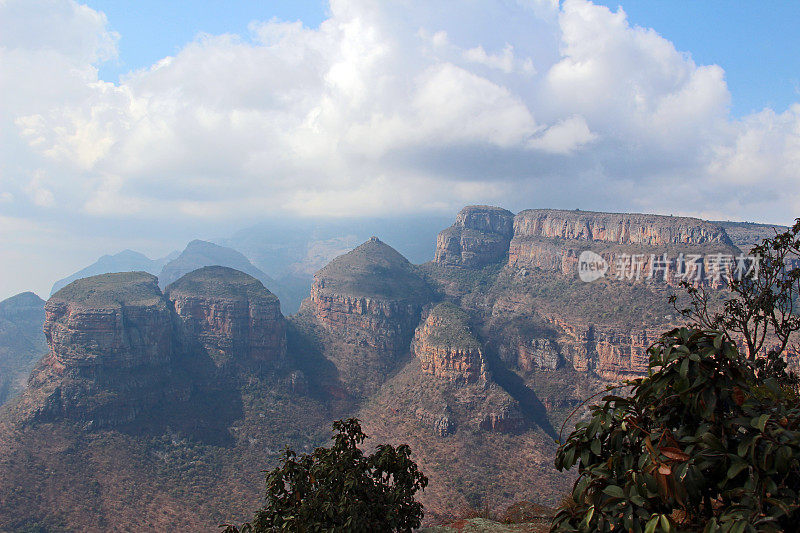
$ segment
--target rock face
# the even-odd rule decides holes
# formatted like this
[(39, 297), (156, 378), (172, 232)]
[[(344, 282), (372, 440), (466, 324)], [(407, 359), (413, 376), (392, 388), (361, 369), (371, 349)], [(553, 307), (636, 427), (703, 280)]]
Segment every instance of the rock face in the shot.
[(375, 237), (348, 253), (335, 259), (315, 275), (309, 303), (317, 319), (329, 330), (346, 337), (357, 337), (359, 341), (373, 348), (396, 354), (407, 350), (423, 306), (433, 298), (433, 292), (404, 257)]
[(156, 276), (141, 272), (102, 275), (78, 280), (58, 291), (46, 304), (44, 330), (50, 351), (43, 361), (41, 367), (31, 378), (31, 388), (40, 395), (40, 405), (34, 407), (36, 417), (46, 418), (61, 417), (83, 420), (96, 425), (115, 425), (133, 420), (139, 412), (164, 399), (185, 396), (187, 392), (168, 385), (174, 356), (175, 324), (170, 306), (158, 288)]
[(648, 365), (647, 349), (654, 343), (663, 332), (663, 328), (629, 327), (613, 325), (600, 325), (579, 323), (552, 316), (547, 318), (562, 334), (556, 341), (567, 364), (579, 372), (592, 371), (607, 381), (617, 381), (646, 373)]
[(535, 238), (540, 237), (624, 244), (664, 245), (669, 244), (703, 244), (716, 243), (732, 245), (730, 240), (722, 227), (716, 224), (693, 218), (643, 214), (627, 214), (539, 209), (521, 211), (514, 219), (514, 238)]
[(435, 257), (434, 261), (439, 264), (478, 268), (501, 260), (508, 251), (509, 243), (513, 232), (514, 214), (502, 208), (487, 206), (467, 206), (457, 216), (455, 224), (439, 233), (437, 239)]
[(193, 271), (167, 287), (165, 294), (182, 320), (186, 333), (196, 337), (217, 362), (223, 362), (231, 359), (278, 362), (284, 359), (286, 352), (286, 327), (278, 299), (264, 287), (261, 282), (245, 273), (227, 267), (211, 266)]
[(48, 350), (42, 328), (44, 321), (44, 301), (32, 292), (25, 292), (0, 302), (0, 405), (23, 389), (29, 375), (35, 364)]
[(733, 257), (739, 253), (722, 227), (717, 224), (692, 218), (637, 214), (626, 214), (549, 210), (527, 210), (519, 213), (514, 219), (514, 234), (509, 246), (509, 266), (516, 268), (532, 267), (569, 275), (577, 275), (578, 261), (581, 252), (589, 250), (601, 256), (608, 265), (607, 277), (616, 277), (639, 280), (651, 278), (674, 284), (676, 272), (691, 276), (695, 269), (710, 285), (722, 284), (721, 274), (715, 274), (715, 264), (721, 263), (718, 254)]
[(413, 343), (413, 350), (420, 362), (422, 372), (450, 382), (461, 383), (471, 383), (488, 379), (486, 362), (479, 342), (468, 326), (466, 313), (449, 303), (441, 303), (433, 308), (421, 326), (417, 329)]

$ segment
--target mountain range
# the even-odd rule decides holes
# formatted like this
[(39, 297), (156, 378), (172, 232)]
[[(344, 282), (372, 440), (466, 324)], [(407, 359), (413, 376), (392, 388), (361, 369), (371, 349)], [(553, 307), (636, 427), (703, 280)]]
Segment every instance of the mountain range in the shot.
[[(586, 284), (577, 275), (579, 254), (590, 249), (611, 265), (628, 256), (737, 254), (749, 231), (737, 243), (723, 225), (693, 218), (535, 209), (517, 213), (491, 206), (468, 206), (428, 244), (430, 261), (416, 265), (379, 237), (370, 238), (316, 270), (298, 313), (286, 316), (271, 284), (274, 280), (236, 251), (196, 240), (161, 269), (158, 277), (145, 271), (109, 273), (78, 279), (55, 292), (43, 307), (44, 351), (24, 390), (0, 409), (0, 530), (105, 531), (126, 527), (132, 530), (209, 530), (223, 522), (244, 520), (258, 506), (263, 486), (262, 470), (272, 466), (287, 445), (302, 453), (326, 441), (331, 420), (347, 416), (359, 417), (372, 443), (407, 443), (431, 483), (422, 496), (428, 524), (445, 521), (467, 508), (503, 508), (521, 499), (556, 506), (573, 481), (551, 467), (559, 432), (568, 415), (592, 394), (610, 383), (645, 372), (647, 346), (677, 322), (667, 298), (675, 289), (668, 279), (616, 279), (611, 275)], [(232, 258), (239, 263), (214, 266), (202, 264)]]

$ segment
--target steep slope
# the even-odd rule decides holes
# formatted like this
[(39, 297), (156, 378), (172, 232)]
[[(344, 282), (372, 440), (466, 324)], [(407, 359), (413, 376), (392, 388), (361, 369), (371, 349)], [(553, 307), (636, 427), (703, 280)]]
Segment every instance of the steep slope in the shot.
[(102, 256), (94, 263), (65, 278), (55, 282), (50, 293), (52, 295), (73, 281), (83, 278), (108, 273), (142, 271), (157, 275), (165, 264), (176, 257), (179, 253), (175, 252), (165, 257), (153, 260), (138, 252), (130, 250), (125, 250), (116, 254)]
[(42, 330), (44, 319), (44, 308), (45, 302), (32, 292), (24, 292), (0, 302), (0, 406), (23, 389), (30, 373), (38, 360), (47, 350), (46, 340)]
[(418, 324), (423, 306), (435, 298), (434, 291), (419, 275), (411, 264), (395, 250), (374, 237), (350, 252), (335, 259), (315, 275), (310, 295), (301, 308), (299, 321), (316, 325), (322, 332), (324, 356), (335, 364), (341, 381), (350, 393), (360, 396), (372, 393), (409, 350), (411, 339)]
[(502, 208), (487, 206), (468, 206), (460, 211), (453, 226), (440, 232), (437, 238), (434, 262), (445, 265), (459, 265), (469, 267), (481, 267), (498, 261), (507, 254), (510, 240), (514, 231), (514, 214)]
[[(557, 272), (567, 275), (577, 275), (579, 254), (588, 250), (602, 257), (608, 265), (607, 277), (638, 276), (645, 277), (652, 272), (654, 279), (672, 284), (677, 282), (676, 274), (687, 271), (688, 266), (680, 264), (678, 257), (689, 258), (699, 256), (702, 272), (708, 273), (713, 269), (711, 263), (718, 254), (734, 257), (740, 253), (721, 226), (698, 219), (658, 215), (603, 213), (538, 209), (522, 211), (514, 218), (514, 235), (510, 243), (508, 265), (515, 268), (535, 268)], [(664, 258), (664, 269), (653, 268), (657, 258)]]
[(185, 329), (189, 335), (196, 336), (218, 365), (232, 358), (242, 361), (258, 361), (278, 363), (284, 359), (286, 354), (286, 329), (278, 298), (268, 291), (260, 281), (242, 272), (226, 267), (213, 266), (202, 268), (189, 273), (167, 287), (165, 294), (182, 320)]

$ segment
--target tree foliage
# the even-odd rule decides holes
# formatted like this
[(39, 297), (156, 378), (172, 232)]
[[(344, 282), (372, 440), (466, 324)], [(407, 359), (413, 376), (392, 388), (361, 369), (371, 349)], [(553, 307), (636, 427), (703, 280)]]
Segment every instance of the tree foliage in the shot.
[[(703, 286), (694, 286), (685, 282), (681, 283), (690, 297), (689, 305), (677, 310), (698, 327), (722, 331), (729, 339), (740, 342), (745, 350), (745, 356), (757, 365), (759, 373), (783, 376), (785, 365), (781, 356), (787, 348), (794, 348), (795, 334), (800, 328), (800, 316), (797, 311), (800, 292), (800, 218), (794, 226), (783, 232), (764, 240), (750, 251), (750, 257), (757, 259), (749, 264), (731, 265), (731, 271), (727, 272), (729, 295), (719, 309), (709, 304), (709, 294)], [(671, 299), (674, 306), (678, 299), (674, 294)]]
[(357, 419), (334, 421), (333, 445), (329, 448), (319, 447), (313, 453), (300, 456), (288, 449), (283, 453), (282, 465), (266, 474), (266, 495), (264, 507), (257, 512), (252, 522), (241, 527), (227, 526), (224, 533), (299, 532), (361, 532), (384, 531), (409, 532), (420, 526), (423, 515), (423, 505), (415, 500), (415, 494), (427, 486), (428, 481), (411, 458), (409, 446), (378, 445), (374, 453), (367, 455), (358, 447), (367, 439)]
[(800, 414), (795, 393), (774, 377), (758, 378), (754, 366), (722, 332), (683, 328), (671, 331), (650, 349), (650, 374), (629, 382), (631, 397), (607, 395), (601, 405), (593, 407), (590, 419), (579, 424), (557, 453), (556, 467), (563, 470), (578, 465), (579, 474), (572, 495), (575, 504), (562, 508), (553, 521), (552, 531), (603, 531), (620, 530), (650, 533), (657, 531), (717, 531), (730, 532), (795, 530), (800, 519)]
[(800, 327), (797, 305), (800, 286), (800, 219), (791, 229), (765, 241), (750, 252), (760, 261), (729, 281), (729, 294), (720, 307), (712, 307), (705, 287), (683, 284), (690, 298), (689, 306), (679, 310), (691, 323), (664, 335), (649, 351), (649, 376), (625, 382), (631, 396), (606, 395), (587, 421), (580, 422), (556, 454), (556, 467), (563, 470), (577, 465), (579, 474), (568, 505), (562, 507), (553, 522), (552, 531), (704, 531), (709, 532), (796, 531), (800, 522), (800, 415), (796, 377), (788, 371), (783, 356)]

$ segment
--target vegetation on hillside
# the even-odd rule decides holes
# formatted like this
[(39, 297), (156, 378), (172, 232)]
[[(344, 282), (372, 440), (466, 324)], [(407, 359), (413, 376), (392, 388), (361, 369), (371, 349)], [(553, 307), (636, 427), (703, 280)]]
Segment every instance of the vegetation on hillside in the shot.
[(241, 271), (222, 266), (209, 266), (197, 269), (183, 276), (168, 286), (164, 292), (178, 293), (192, 295), (225, 298), (244, 298), (266, 302), (277, 302), (277, 297), (264, 287), (261, 281)]
[(433, 300), (433, 290), (417, 272), (416, 268), (404, 257), (390, 246), (373, 237), (355, 249), (335, 259), (317, 273), (316, 277), (324, 281), (323, 291), (359, 297), (374, 297), (423, 304)]
[(103, 274), (77, 280), (69, 284), (54, 294), (49, 301), (67, 301), (74, 305), (104, 307), (118, 307), (124, 304), (129, 305), (152, 305), (161, 300), (162, 296), (157, 284), (158, 281), (156, 277), (145, 272), (124, 272), (120, 273)]
[(415, 494), (427, 486), (428, 481), (411, 458), (411, 452), (408, 446), (379, 445), (374, 453), (367, 456), (359, 447), (366, 438), (357, 419), (334, 421), (334, 444), (329, 448), (319, 447), (313, 453), (300, 456), (290, 449), (284, 453), (281, 466), (266, 474), (266, 500), (263, 508), (257, 512), (252, 522), (245, 524), (240, 528), (232, 525), (225, 526), (225, 533), (289, 531), (316, 532), (409, 532), (420, 526), (423, 515), (422, 505), (415, 500)]
[(467, 349), (480, 350), (482, 346), (468, 325), (469, 317), (465, 312), (450, 302), (441, 302), (430, 311), (429, 320), (435, 320), (437, 325), (426, 338), (426, 342), (432, 346), (459, 349)]

